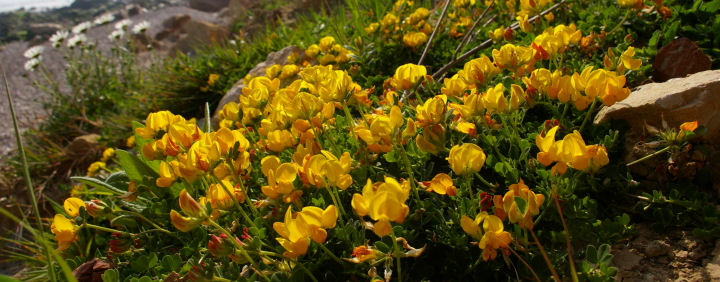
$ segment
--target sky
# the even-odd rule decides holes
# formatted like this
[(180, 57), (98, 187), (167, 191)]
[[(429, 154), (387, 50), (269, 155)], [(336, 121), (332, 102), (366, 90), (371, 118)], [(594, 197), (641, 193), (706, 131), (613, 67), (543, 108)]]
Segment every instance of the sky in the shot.
[(0, 12), (6, 11), (10, 11), (25, 7), (24, 8), (28, 9), (34, 7), (39, 9), (48, 8), (53, 8), (65, 6), (70, 5), (74, 0), (0, 0)]

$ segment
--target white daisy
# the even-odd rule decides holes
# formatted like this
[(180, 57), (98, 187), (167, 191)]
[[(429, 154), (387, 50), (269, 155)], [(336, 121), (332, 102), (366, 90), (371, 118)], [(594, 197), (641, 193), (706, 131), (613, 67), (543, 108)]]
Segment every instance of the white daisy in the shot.
[(92, 27), (92, 23), (88, 21), (87, 21), (79, 24), (72, 28), (72, 32), (75, 34), (81, 34), (86, 32)]
[(88, 38), (83, 34), (78, 34), (68, 40), (67, 45), (67, 47), (72, 48), (77, 47), (75, 46), (80, 46), (84, 43), (87, 42)]
[(150, 27), (150, 23), (147, 21), (142, 21), (134, 26), (132, 29), (133, 33), (139, 34), (142, 33), (146, 32), (149, 27)]
[(122, 38), (123, 38), (125, 33), (123, 30), (119, 29), (115, 30), (107, 37), (112, 41), (118, 40)]
[(112, 22), (114, 19), (114, 15), (113, 15), (109, 13), (106, 13), (96, 18), (94, 22), (97, 25), (103, 25)]
[(24, 52), (24, 56), (29, 59), (33, 59), (39, 57), (44, 50), (44, 47), (42, 46), (34, 46), (28, 49)]
[(60, 47), (65, 40), (66, 40), (69, 35), (69, 32), (65, 30), (59, 30), (49, 38), (49, 40), (54, 48), (56, 48)]
[(38, 66), (40, 62), (39, 58), (32, 58), (26, 62), (24, 66), (27, 71), (33, 71)]
[(126, 30), (129, 25), (132, 24), (132, 21), (128, 19), (123, 19), (115, 24), (115, 28), (119, 30)]

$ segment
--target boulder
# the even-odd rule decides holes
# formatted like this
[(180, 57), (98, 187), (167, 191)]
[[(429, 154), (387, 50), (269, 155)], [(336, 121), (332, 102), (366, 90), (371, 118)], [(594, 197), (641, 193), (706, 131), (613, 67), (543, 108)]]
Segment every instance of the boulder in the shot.
[(229, 0), (189, 0), (189, 7), (195, 9), (207, 12), (216, 12), (228, 6)]
[(162, 22), (163, 30), (159, 32), (155, 35), (155, 40), (161, 41), (164, 40), (168, 40), (172, 42), (175, 42), (180, 39), (181, 34), (186, 32), (184, 28), (187, 23), (191, 21), (191, 16), (187, 14), (176, 14), (170, 17), (169, 17)]
[(213, 23), (197, 20), (189, 20), (184, 26), (186, 34), (177, 41), (174, 46), (169, 49), (169, 54), (172, 55), (179, 51), (185, 53), (189, 53), (193, 51), (196, 46), (203, 45), (207, 45), (211, 43), (217, 43), (225, 39), (229, 36), (229, 30), (222, 26)]
[(696, 120), (707, 128), (707, 133), (704, 137), (704, 141), (718, 145), (720, 138), (720, 70), (714, 70), (697, 73), (685, 78), (678, 78), (662, 83), (652, 83), (644, 85), (632, 92), (628, 98), (612, 106), (602, 108), (594, 120), (595, 124), (611, 120), (626, 120), (636, 136), (644, 136), (645, 123), (660, 129), (662, 129), (662, 116), (671, 128), (676, 128), (684, 122)]
[(683, 77), (687, 75), (711, 69), (712, 64), (710, 58), (700, 49), (696, 43), (685, 37), (682, 37), (674, 40), (660, 49), (653, 64), (653, 80), (662, 82), (672, 78)]
[[(304, 49), (297, 46), (288, 46), (278, 51), (269, 53), (265, 61), (258, 64), (248, 72), (248, 75), (252, 77), (261, 76), (265, 75), (265, 70), (269, 67), (275, 64), (283, 65), (286, 64), (288, 56), (293, 53), (300, 55), (300, 59), (302, 59), (304, 55)], [(215, 120), (219, 111), (221, 110), (224, 105), (230, 102), (238, 102), (241, 91), (246, 85), (242, 79), (235, 83), (231, 89), (226, 93), (220, 101), (212, 118)]]

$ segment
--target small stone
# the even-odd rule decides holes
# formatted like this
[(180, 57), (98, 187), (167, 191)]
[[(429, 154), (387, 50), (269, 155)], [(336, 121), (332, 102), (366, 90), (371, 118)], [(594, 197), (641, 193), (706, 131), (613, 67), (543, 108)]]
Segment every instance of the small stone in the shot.
[(631, 270), (636, 268), (639, 264), (643, 257), (627, 249), (624, 249), (614, 254), (613, 261), (612, 259), (613, 264), (621, 270)]
[(704, 54), (697, 44), (688, 38), (683, 37), (674, 40), (660, 49), (653, 64), (653, 78), (657, 81), (665, 81), (672, 78), (681, 77), (691, 74), (711, 69), (712, 63), (708, 56)]
[(657, 240), (653, 240), (655, 241), (651, 241), (646, 247), (645, 250), (645, 254), (649, 257), (654, 257), (666, 255), (671, 249), (670, 245), (666, 243), (663, 241)]

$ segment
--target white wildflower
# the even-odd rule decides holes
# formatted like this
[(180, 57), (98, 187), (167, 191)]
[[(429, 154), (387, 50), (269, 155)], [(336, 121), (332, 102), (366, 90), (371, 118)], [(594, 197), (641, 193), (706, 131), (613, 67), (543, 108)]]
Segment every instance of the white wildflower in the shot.
[(44, 50), (44, 47), (42, 46), (34, 46), (28, 49), (24, 52), (24, 56), (29, 59), (31, 59), (38, 58)]
[(33, 71), (40, 63), (40, 59), (38, 58), (32, 58), (26, 62), (24, 66), (27, 71)]
[(92, 27), (92, 23), (88, 21), (84, 22), (83, 22), (77, 25), (72, 28), (72, 32), (75, 34), (81, 34), (86, 32)]
[(112, 22), (114, 19), (114, 15), (110, 13), (106, 13), (96, 18), (94, 22), (97, 25), (103, 25)]
[(115, 28), (119, 30), (126, 30), (128, 26), (132, 24), (132, 21), (128, 19), (123, 19), (115, 24)]
[(78, 34), (68, 40), (67, 45), (67, 47), (72, 48), (77, 47), (75, 46), (80, 46), (89, 40), (88, 39), (84, 34)]
[(151, 24), (147, 21), (143, 21), (137, 24), (132, 28), (133, 32), (134, 33), (138, 34), (146, 32), (150, 25)]
[(49, 40), (54, 48), (59, 48), (67, 38), (69, 36), (69, 32), (65, 30), (59, 30), (49, 38)]
[(125, 32), (123, 30), (119, 29), (115, 30), (107, 37), (112, 41), (115, 41), (120, 39), (124, 37)]

